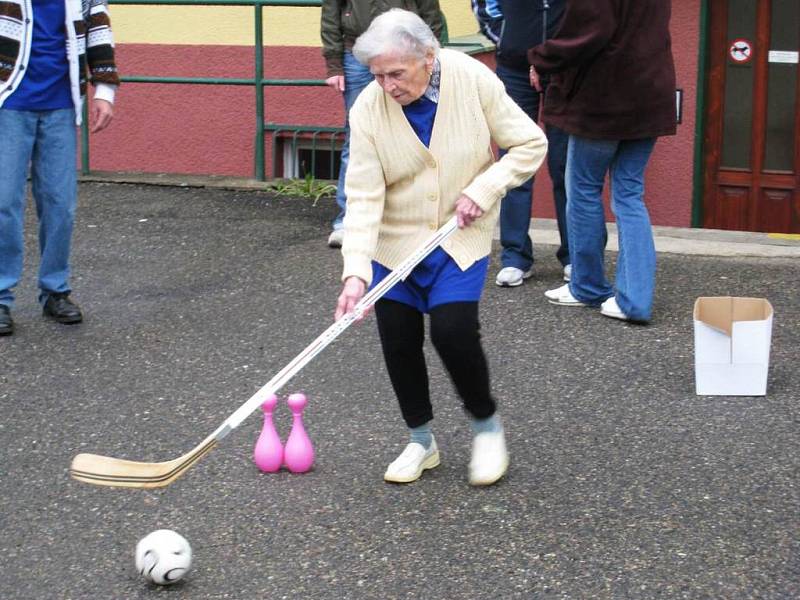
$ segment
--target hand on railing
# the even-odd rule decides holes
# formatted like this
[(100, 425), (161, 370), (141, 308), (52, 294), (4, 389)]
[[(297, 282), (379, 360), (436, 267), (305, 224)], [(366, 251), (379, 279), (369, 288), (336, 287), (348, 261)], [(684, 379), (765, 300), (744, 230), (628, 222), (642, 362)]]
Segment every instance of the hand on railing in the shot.
[(325, 80), (326, 85), (327, 85), (336, 91), (341, 92), (345, 92), (345, 77), (342, 75), (336, 75), (330, 77)]

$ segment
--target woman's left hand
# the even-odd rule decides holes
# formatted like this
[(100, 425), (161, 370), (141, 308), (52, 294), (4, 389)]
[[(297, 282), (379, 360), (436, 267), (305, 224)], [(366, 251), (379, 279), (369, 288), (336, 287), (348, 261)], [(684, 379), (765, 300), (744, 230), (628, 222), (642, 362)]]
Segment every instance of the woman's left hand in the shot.
[(473, 200), (466, 195), (462, 194), (457, 201), (455, 207), (459, 228), (464, 228), (472, 224), (474, 221), (482, 216), (484, 212)]

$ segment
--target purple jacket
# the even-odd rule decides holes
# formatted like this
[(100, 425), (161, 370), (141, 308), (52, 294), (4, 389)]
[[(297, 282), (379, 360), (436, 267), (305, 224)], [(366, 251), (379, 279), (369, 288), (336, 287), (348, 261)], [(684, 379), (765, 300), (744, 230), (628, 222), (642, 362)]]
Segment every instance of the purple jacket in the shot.
[(545, 99), (543, 119), (571, 134), (592, 139), (609, 140), (639, 139), (674, 134), (676, 129), (675, 74), (669, 29), (671, 0), (568, 0), (564, 20), (556, 37), (529, 50), (528, 58), (539, 74), (552, 76)]

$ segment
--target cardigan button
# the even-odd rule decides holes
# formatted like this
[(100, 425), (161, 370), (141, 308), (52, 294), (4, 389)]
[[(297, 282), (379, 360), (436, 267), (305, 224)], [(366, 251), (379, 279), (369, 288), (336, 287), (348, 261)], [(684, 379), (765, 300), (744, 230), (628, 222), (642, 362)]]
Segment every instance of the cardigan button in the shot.
[(428, 162), (428, 166), (432, 169), (436, 168), (436, 161), (432, 160)]
[(432, 230), (436, 230), (437, 228), (437, 224), (432, 222), (428, 224), (429, 229)]
[(437, 199), (437, 195), (434, 193), (428, 193), (427, 195), (427, 199), (431, 201), (436, 201)]

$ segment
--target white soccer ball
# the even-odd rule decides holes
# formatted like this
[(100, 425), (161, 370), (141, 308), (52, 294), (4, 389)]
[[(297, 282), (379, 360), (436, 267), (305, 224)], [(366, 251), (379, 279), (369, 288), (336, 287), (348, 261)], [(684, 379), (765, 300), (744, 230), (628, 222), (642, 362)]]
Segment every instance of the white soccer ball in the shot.
[(148, 580), (159, 585), (168, 585), (176, 582), (183, 578), (190, 568), (192, 559), (192, 550), (187, 540), (182, 536), (173, 530), (161, 529), (152, 532), (140, 540), (136, 547), (135, 556), (136, 570)]

